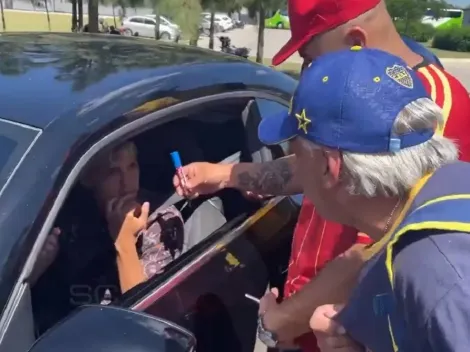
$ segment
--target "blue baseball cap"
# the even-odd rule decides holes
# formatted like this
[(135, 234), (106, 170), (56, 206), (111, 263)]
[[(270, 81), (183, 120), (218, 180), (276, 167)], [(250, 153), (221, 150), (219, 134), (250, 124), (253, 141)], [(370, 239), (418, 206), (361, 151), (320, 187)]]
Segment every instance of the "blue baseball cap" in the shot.
[(421, 98), (430, 98), (420, 79), (412, 69), (400, 58), (379, 50), (355, 46), (350, 49), (336, 52), (321, 56), (308, 67), (302, 74), (288, 113), (276, 116), (269, 116), (263, 119), (259, 126), (259, 139), (266, 144), (277, 144), (298, 136), (305, 138), (319, 145), (341, 150), (360, 153), (377, 153), (396, 152), (402, 149), (420, 144), (430, 139), (434, 135), (435, 129), (427, 129), (412, 131), (402, 135), (394, 135), (392, 127), (399, 113), (409, 104)]

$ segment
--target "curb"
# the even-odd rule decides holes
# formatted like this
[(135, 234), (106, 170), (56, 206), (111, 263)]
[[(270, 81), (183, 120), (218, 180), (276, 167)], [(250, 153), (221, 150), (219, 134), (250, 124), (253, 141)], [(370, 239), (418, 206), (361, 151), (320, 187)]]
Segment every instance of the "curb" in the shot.
[(454, 63), (470, 63), (470, 58), (439, 58), (439, 59), (441, 62)]

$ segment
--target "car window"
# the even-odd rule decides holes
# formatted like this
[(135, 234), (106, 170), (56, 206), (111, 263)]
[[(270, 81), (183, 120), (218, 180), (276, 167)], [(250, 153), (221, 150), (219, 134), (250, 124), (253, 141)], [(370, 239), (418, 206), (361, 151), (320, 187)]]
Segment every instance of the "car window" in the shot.
[[(115, 259), (107, 231), (106, 219), (100, 216), (92, 188), (87, 188), (86, 183), (77, 182), (64, 204), (54, 225), (61, 228), (61, 256), (42, 277), (33, 300), (36, 314), (35, 319), (41, 331), (45, 331), (52, 325), (69, 313), (70, 309), (83, 304), (100, 303), (118, 298), (120, 291), (110, 265), (114, 268)], [(161, 210), (168, 216), (167, 207), (161, 208), (167, 199), (175, 194), (172, 180), (176, 171), (169, 153), (178, 150), (183, 164), (199, 161), (218, 163), (227, 158), (235, 163), (239, 160), (248, 162), (252, 160), (245, 147), (245, 130), (242, 114), (250, 99), (245, 98), (219, 101), (192, 109), (174, 116), (167, 116), (172, 121), (146, 131), (133, 138), (140, 174), (137, 187), (142, 200), (150, 202), (152, 215)], [(239, 192), (224, 190), (207, 198), (200, 203), (193, 201), (185, 209), (174, 202), (176, 213), (173, 209), (171, 214), (177, 214), (179, 209), (184, 222), (184, 230), (175, 245), (182, 258), (195, 246), (202, 242), (227, 222), (240, 216), (253, 213), (262, 205), (248, 200)], [(75, 282), (77, 277), (93, 284), (57, 288), (56, 282), (62, 282), (64, 274), (68, 282)], [(170, 266), (180, 261), (179, 256), (169, 256), (163, 261), (158, 261)], [(69, 303), (66, 308), (56, 306), (56, 302), (66, 299)], [(99, 173), (106, 176), (112, 174), (105, 171)], [(101, 265), (94, 264), (97, 259)]]
[[(277, 102), (265, 99), (256, 99), (257, 103), (260, 114), (262, 118), (270, 118), (270, 117), (285, 113), (286, 115), (288, 112), (288, 107), (281, 104)], [(289, 154), (288, 145), (288, 141), (280, 144), (285, 154)]]
[(155, 25), (155, 21), (151, 19), (145, 19), (144, 22), (145, 24), (150, 25)]
[(141, 18), (131, 18), (129, 21), (133, 23), (143, 23), (143, 19)]
[(287, 10), (281, 10), (280, 13), (282, 16), (288, 16), (288, 14)]
[(9, 179), (13, 176), (16, 169), (19, 165), (22, 159), (39, 135), (41, 131), (32, 127), (15, 123), (0, 119), (0, 196)]

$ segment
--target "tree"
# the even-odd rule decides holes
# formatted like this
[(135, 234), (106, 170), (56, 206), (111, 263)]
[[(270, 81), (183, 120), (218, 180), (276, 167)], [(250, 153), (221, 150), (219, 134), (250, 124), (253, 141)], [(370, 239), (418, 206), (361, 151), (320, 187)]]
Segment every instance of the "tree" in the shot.
[(98, 0), (88, 0), (88, 28), (90, 33), (98, 33), (99, 31), (99, 4)]
[(47, 18), (48, 26), (49, 31), (51, 31), (51, 24), (49, 11), (48, 4), (48, 0), (46, 0), (44, 1), (46, 13)]
[(0, 0), (0, 6), (2, 21), (2, 25), (3, 31), (6, 31), (6, 26), (4, 13), (3, 0)]
[(200, 15), (202, 11), (200, 0), (159, 0), (159, 9), (160, 13), (170, 17), (175, 23), (179, 25), (183, 33), (190, 37), (190, 45), (197, 46), (197, 44), (199, 37)]
[(71, 30), (72, 32), (76, 32), (78, 30), (77, 25), (78, 21), (77, 20), (77, 0), (71, 0), (72, 7), (71, 26)]
[(247, 4), (249, 12), (250, 17), (257, 19), (258, 29), (258, 38), (256, 58), (256, 62), (261, 63), (263, 62), (264, 50), (264, 36), (266, 13), (271, 10), (275, 11), (282, 8), (285, 8), (285, 0), (248, 0)]

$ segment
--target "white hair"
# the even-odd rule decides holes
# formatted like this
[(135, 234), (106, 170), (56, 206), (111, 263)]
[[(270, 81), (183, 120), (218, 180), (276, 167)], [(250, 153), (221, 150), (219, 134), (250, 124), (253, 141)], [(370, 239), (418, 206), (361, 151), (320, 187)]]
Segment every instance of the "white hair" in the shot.
[[(403, 149), (395, 153), (367, 154), (346, 152), (342, 153), (343, 162), (340, 176), (345, 185), (348, 192), (352, 195), (361, 195), (366, 197), (387, 196), (405, 196), (422, 177), (438, 169), (442, 166), (458, 160), (458, 147), (451, 139), (444, 137), (439, 133), (435, 133), (431, 139), (419, 145)], [(402, 135), (411, 131), (438, 127), (440, 131), (443, 127), (443, 120), (442, 111), (437, 104), (427, 98), (422, 98), (407, 105), (398, 115), (393, 127), (393, 134)], [(301, 138), (303, 144), (309, 149), (316, 149), (319, 147)]]

